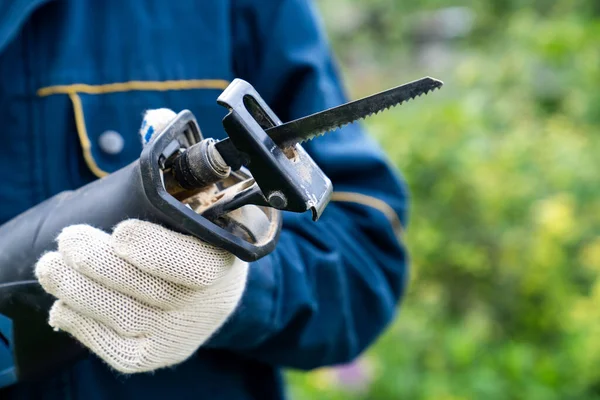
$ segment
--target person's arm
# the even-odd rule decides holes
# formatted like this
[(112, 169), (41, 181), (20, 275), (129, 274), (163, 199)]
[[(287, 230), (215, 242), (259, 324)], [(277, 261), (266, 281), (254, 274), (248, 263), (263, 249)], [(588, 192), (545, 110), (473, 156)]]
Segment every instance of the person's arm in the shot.
[[(308, 368), (346, 362), (354, 358), (372, 342), (392, 319), (407, 282), (407, 265), (406, 252), (399, 234), (406, 221), (407, 191), (385, 159), (380, 149), (355, 124), (303, 144), (334, 184), (333, 200), (317, 223), (310, 222), (310, 215), (286, 213), (280, 242), (274, 253), (251, 265), (246, 289), (237, 312), (210, 341), (209, 346), (237, 351), (267, 363), (298, 368)], [(237, 73), (253, 85), (284, 122), (346, 102), (330, 51), (312, 3), (305, 0), (281, 0), (262, 3), (237, 4), (235, 25), (236, 46), (234, 55)]]

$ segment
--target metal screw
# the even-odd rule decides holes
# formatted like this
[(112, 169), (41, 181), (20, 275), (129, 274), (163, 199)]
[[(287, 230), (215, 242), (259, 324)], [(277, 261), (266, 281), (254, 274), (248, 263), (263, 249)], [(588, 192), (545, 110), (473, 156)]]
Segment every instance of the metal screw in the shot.
[(282, 192), (278, 191), (276, 191), (269, 194), (268, 198), (268, 202), (271, 206), (275, 208), (280, 209), (284, 208), (287, 204), (287, 200), (285, 196)]

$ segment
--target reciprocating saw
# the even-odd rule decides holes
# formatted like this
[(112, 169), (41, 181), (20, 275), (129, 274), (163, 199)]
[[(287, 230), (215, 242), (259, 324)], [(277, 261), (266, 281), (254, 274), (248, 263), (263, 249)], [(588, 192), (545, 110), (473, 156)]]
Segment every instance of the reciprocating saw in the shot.
[(66, 334), (52, 331), (47, 322), (48, 312), (54, 298), (44, 292), (34, 276), (35, 264), (42, 254), (53, 249), (56, 237), (64, 227), (85, 223), (109, 232), (121, 221), (132, 218), (146, 220), (195, 237), (226, 250), (246, 261), (254, 261), (270, 253), (276, 245), (282, 222), (281, 211), (304, 212), (311, 209), (313, 220), (317, 220), (327, 205), (332, 193), (332, 183), (302, 147), (302, 142), (441, 87), (442, 81), (427, 77), (368, 97), (283, 124), (251, 85), (242, 80), (235, 79), (218, 98), (217, 102), (230, 110), (222, 122), (228, 138), (219, 141), (203, 137), (194, 116), (188, 111), (183, 111), (144, 148), (139, 159), (115, 173), (73, 191), (60, 193), (13, 219), (0, 227), (0, 313), (12, 320), (12, 333), (6, 337), (0, 336), (12, 349), (18, 380), (31, 379), (85, 353), (83, 347)]

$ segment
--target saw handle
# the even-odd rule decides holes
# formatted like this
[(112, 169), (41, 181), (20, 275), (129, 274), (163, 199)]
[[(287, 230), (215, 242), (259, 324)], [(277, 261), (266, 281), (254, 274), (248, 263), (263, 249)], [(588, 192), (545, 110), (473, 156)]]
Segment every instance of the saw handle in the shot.
[(85, 354), (84, 348), (64, 333), (54, 332), (47, 323), (48, 311), (54, 299), (44, 292), (34, 276), (35, 263), (44, 253), (56, 249), (55, 239), (63, 228), (76, 224), (87, 224), (108, 232), (123, 220), (134, 218), (156, 223), (176, 231), (193, 235), (204, 241), (227, 250), (246, 261), (253, 261), (271, 252), (275, 247), (281, 226), (280, 212), (273, 210), (262, 216), (268, 221), (252, 231), (254, 238), (253, 242), (213, 223), (172, 196), (165, 190), (164, 163), (183, 148), (188, 148), (200, 142), (202, 138), (194, 117), (189, 111), (184, 111), (152, 142), (144, 148), (140, 159), (114, 173), (74, 191), (62, 192), (0, 226), (0, 313), (12, 320), (12, 339), (0, 336), (12, 349), (18, 380), (31, 379)]
[(64, 227), (75, 224), (88, 224), (108, 232), (118, 223), (128, 218), (137, 218), (166, 225), (170, 223), (164, 220), (144, 195), (139, 172), (139, 163), (135, 162), (113, 174), (74, 191), (64, 192), (51, 198), (8, 222), (0, 227), (0, 313), (12, 320), (14, 342), (10, 343), (19, 380), (34, 378), (65, 363), (85, 354), (84, 347), (64, 333), (54, 332), (47, 322), (49, 308), (55, 299), (44, 291), (34, 277), (35, 264), (42, 254), (56, 249), (55, 238)]

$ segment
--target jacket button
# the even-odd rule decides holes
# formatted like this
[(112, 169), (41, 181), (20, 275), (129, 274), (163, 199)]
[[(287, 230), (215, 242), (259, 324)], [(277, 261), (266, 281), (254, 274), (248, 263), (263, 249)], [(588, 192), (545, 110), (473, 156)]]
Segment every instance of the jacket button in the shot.
[(122, 136), (117, 132), (113, 130), (107, 130), (100, 135), (98, 139), (99, 146), (101, 150), (108, 154), (113, 155), (120, 154), (124, 147), (124, 140)]

